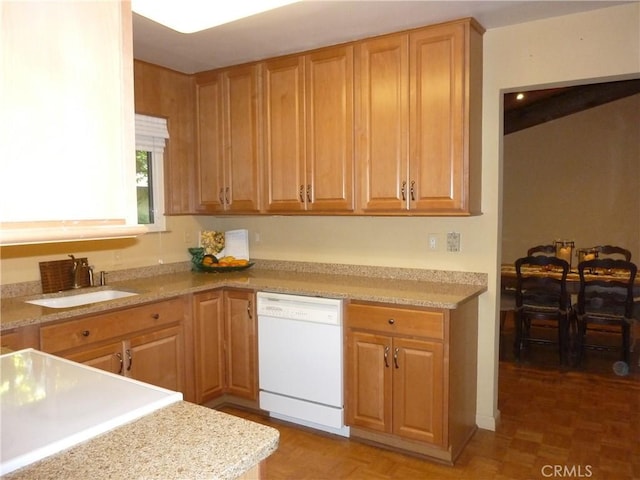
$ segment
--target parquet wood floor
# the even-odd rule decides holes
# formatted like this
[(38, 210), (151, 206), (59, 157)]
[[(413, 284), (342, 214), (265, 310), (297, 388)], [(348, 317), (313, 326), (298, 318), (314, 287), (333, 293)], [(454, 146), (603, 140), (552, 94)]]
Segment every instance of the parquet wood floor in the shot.
[(364, 444), (357, 441), (315, 432), (235, 408), (223, 407), (223, 411), (273, 426), (281, 433), (279, 448), (266, 462), (266, 479), (271, 480), (319, 480), (356, 479), (379, 480), (458, 479), (493, 480), (567, 478), (583, 478), (621, 480), (640, 479), (640, 381), (637, 373), (619, 378), (609, 370), (605, 373), (538, 367), (533, 364), (523, 365), (503, 360), (499, 373), (499, 405), (501, 420), (495, 432), (478, 430), (453, 467)]

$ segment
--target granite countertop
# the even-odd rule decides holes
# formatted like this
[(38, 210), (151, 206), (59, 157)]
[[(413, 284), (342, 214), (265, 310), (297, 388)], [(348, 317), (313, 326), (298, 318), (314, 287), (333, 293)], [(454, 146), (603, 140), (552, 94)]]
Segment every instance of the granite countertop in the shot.
[[(111, 282), (106, 288), (136, 291), (139, 295), (76, 307), (56, 309), (24, 303), (29, 299), (55, 296), (59, 294), (17, 296), (2, 299), (0, 321), (0, 331), (21, 326), (39, 324), (126, 307), (222, 287), (248, 288), (253, 290), (387, 303), (399, 305), (453, 309), (486, 291), (486, 274), (413, 270), (407, 269), (385, 269), (382, 276), (379, 269), (358, 268), (358, 273), (354, 274), (340, 269), (310, 267), (305, 263), (295, 269), (275, 269), (273, 263), (264, 262), (247, 270), (225, 273), (209, 273), (181, 271)], [(329, 273), (332, 269), (341, 273)], [(66, 296), (72, 292), (63, 292)]]
[(120, 479), (193, 479), (202, 478), (223, 480), (237, 478), (269, 456), (277, 449), (280, 434), (276, 429), (197, 405), (183, 401), (168, 406), (131, 423), (124, 425), (53, 456), (3, 476), (6, 480), (27, 479), (52, 479), (81, 480), (101, 478)]

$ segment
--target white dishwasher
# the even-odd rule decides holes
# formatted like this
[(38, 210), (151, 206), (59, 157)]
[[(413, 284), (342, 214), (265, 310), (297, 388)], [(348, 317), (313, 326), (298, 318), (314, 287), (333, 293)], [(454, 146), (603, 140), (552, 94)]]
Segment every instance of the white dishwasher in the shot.
[(268, 412), (273, 417), (344, 436), (349, 436), (349, 428), (344, 425), (342, 300), (262, 292), (257, 293), (260, 408)]

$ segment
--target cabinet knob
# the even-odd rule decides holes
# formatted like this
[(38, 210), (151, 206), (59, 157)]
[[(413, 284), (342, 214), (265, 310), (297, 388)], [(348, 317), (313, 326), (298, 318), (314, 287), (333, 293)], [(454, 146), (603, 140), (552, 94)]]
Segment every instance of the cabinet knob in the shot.
[(85, 330), (81, 332), (82, 336), (86, 337), (90, 336), (90, 332), (89, 330)]
[(391, 326), (392, 325), (395, 323), (395, 319), (391, 318), (389, 320), (388, 318), (388, 322)]
[(151, 315), (153, 319), (158, 320), (160, 318), (160, 314), (159, 313), (155, 313)]

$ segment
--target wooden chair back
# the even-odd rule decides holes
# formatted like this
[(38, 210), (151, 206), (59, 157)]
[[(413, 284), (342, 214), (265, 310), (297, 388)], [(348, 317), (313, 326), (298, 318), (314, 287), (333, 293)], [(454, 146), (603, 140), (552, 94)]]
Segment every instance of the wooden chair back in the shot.
[(631, 253), (629, 250), (622, 247), (610, 245), (601, 245), (593, 248), (598, 252), (598, 258), (603, 258), (607, 257), (614, 258), (618, 258), (618, 256), (622, 256), (626, 262), (631, 262)]
[(540, 254), (548, 256), (556, 256), (556, 249), (555, 245), (551, 244), (552, 245), (539, 245), (529, 248), (527, 252), (527, 256), (532, 256), (539, 253)]
[[(584, 348), (609, 349), (604, 346), (595, 344), (591, 345), (586, 345), (586, 337), (590, 326), (595, 324), (619, 327), (612, 333), (620, 333), (622, 337), (622, 360), (629, 363), (630, 351), (630, 328), (634, 315), (634, 284), (637, 273), (637, 266), (633, 263), (625, 260), (606, 258), (600, 258), (582, 262), (577, 266), (580, 279), (580, 287), (575, 311), (578, 330), (577, 334), (578, 360), (582, 355)], [(597, 274), (607, 273), (606, 278)], [(603, 331), (611, 333), (610, 330)]]
[[(571, 302), (567, 290), (567, 277), (569, 270), (569, 263), (554, 256), (534, 255), (521, 258), (515, 261), (516, 273), (516, 337), (514, 345), (514, 351), (516, 358), (521, 359), (521, 353), (530, 343), (543, 344), (557, 344), (560, 363), (564, 364), (568, 363), (570, 348)], [(553, 328), (557, 330), (557, 340), (552, 340), (547, 337), (540, 336), (536, 337), (532, 333), (532, 326), (538, 326), (546, 328)]]

